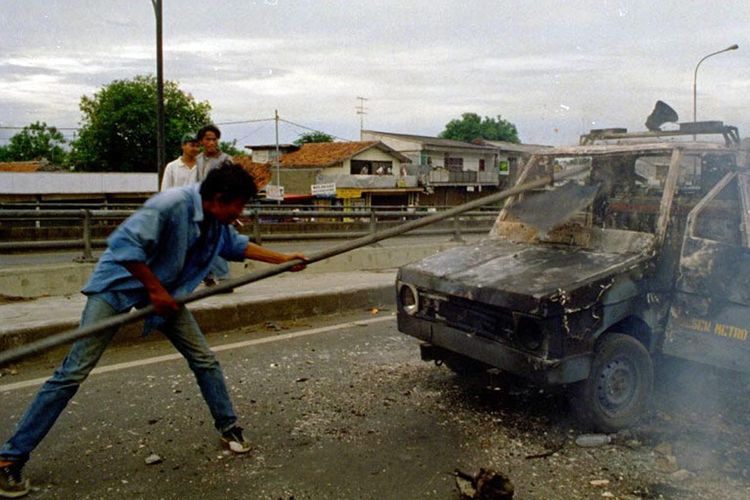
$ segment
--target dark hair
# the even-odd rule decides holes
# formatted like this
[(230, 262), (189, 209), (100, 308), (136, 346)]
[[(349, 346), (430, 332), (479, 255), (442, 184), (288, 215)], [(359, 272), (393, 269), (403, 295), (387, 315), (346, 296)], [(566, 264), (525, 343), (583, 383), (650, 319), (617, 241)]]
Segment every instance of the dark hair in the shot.
[(241, 199), (247, 202), (258, 194), (255, 182), (253, 178), (242, 166), (227, 160), (218, 167), (211, 170), (201, 184), (200, 189), (201, 198), (211, 200), (218, 194), (219, 201), (226, 203)]
[(221, 133), (219, 129), (216, 125), (210, 124), (205, 126), (200, 129), (197, 134), (197, 141), (201, 141), (207, 132), (212, 132), (216, 135), (217, 139), (221, 137)]

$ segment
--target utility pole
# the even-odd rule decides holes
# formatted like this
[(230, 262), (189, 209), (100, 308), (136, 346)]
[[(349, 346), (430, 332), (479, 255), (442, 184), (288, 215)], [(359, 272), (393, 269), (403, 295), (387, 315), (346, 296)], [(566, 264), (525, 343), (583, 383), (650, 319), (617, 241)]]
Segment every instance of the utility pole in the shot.
[(158, 180), (157, 191), (160, 189), (165, 166), (165, 120), (164, 97), (163, 66), (162, 43), (162, 0), (151, 0), (154, 10), (156, 22), (156, 54), (157, 76), (157, 166)]
[(362, 133), (364, 126), (364, 115), (367, 114), (366, 109), (363, 102), (369, 99), (362, 97), (356, 97), (361, 103), (356, 107), (357, 113), (360, 117), (360, 140), (362, 140)]
[(280, 163), (279, 158), (280, 154), (279, 141), (279, 117), (278, 110), (275, 110), (275, 149), (276, 153), (275, 158), (276, 173), (277, 179), (277, 187), (280, 187)]

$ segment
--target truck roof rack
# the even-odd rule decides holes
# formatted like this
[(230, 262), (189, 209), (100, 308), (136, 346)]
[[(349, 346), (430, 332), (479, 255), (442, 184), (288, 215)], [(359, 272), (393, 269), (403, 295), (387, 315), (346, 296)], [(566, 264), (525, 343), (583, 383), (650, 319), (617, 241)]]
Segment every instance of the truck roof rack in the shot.
[(737, 127), (726, 125), (721, 121), (701, 121), (697, 122), (689, 122), (679, 123), (679, 130), (657, 131), (627, 132), (627, 129), (621, 128), (593, 129), (587, 134), (581, 135), (579, 141), (579, 145), (589, 145), (601, 140), (620, 140), (653, 138), (653, 139), (665, 137), (697, 135), (718, 134), (722, 135), (727, 146), (734, 145), (738, 145), (740, 141), (739, 133)]

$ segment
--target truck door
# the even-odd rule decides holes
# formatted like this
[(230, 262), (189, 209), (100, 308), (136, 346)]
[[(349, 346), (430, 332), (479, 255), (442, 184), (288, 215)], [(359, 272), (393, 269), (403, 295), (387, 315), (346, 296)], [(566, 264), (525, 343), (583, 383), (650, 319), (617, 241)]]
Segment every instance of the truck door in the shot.
[(750, 208), (750, 175), (729, 173), (689, 212), (680, 258), (679, 269), (663, 346), (664, 353), (708, 364), (741, 371), (750, 371), (750, 340), (747, 335), (750, 328), (750, 249), (748, 215)]

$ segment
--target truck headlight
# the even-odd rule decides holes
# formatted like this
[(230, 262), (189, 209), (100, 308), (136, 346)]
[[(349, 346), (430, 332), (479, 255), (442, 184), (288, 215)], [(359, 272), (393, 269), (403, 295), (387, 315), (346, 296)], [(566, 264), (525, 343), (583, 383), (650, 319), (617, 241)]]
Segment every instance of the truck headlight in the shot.
[(419, 296), (416, 288), (412, 285), (405, 283), (400, 283), (398, 293), (401, 306), (406, 314), (413, 315), (419, 310)]
[(517, 323), (516, 332), (516, 338), (521, 345), (528, 350), (533, 351), (537, 351), (543, 347), (544, 343), (544, 334), (540, 325), (533, 319), (526, 317), (520, 317)]

